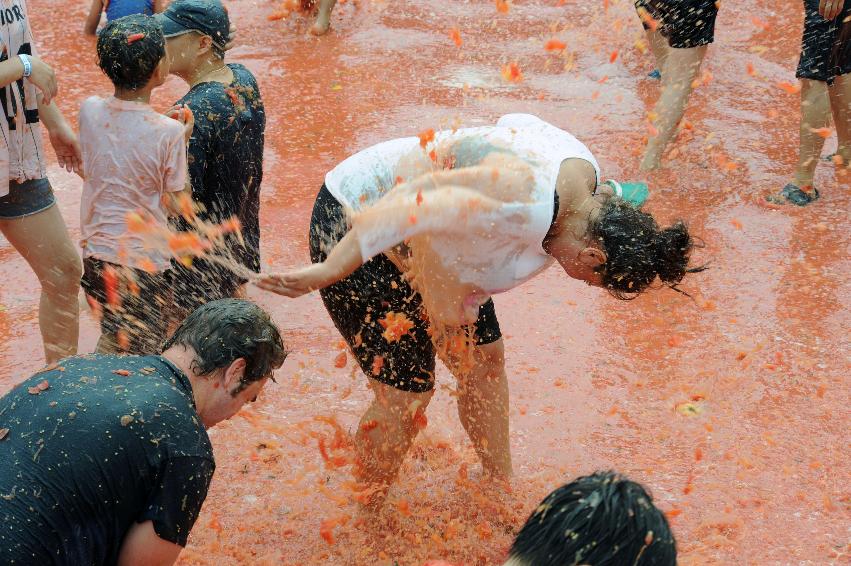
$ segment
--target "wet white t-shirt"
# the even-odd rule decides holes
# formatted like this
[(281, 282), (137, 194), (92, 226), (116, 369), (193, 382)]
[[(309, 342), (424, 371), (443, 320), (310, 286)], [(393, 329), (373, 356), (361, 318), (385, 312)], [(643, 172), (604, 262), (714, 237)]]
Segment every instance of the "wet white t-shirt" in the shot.
[(82, 102), (79, 118), (81, 145), (85, 177), (80, 209), (83, 255), (122, 265), (141, 267), (147, 259), (157, 270), (166, 270), (170, 264), (169, 255), (163, 250), (151, 247), (142, 235), (128, 232), (127, 213), (136, 212), (160, 228), (167, 227), (167, 215), (162, 202), (164, 195), (185, 189), (188, 172), (186, 143), (182, 124), (153, 110), (148, 104), (94, 96)]
[[(542, 245), (553, 219), (556, 184), (561, 164), (565, 159), (580, 158), (592, 164), (599, 178), (599, 165), (587, 147), (570, 134), (534, 116), (526, 114), (511, 114), (501, 117), (497, 125), (436, 132), (434, 146), (444, 146), (466, 137), (480, 137), (498, 147), (507, 148), (531, 166), (535, 186), (530, 200), (503, 203), (496, 211), (466, 217), (466, 222), (420, 223), (410, 225), (404, 233), (392, 234), (380, 226), (376, 226), (372, 233), (363, 235), (360, 243), (362, 255), (365, 260), (418, 233), (432, 229), (430, 243), (445, 265), (455, 272), (461, 282), (473, 284), (490, 294), (502, 292), (517, 286), (530, 279), (550, 265), (553, 260), (544, 250)], [(326, 175), (325, 184), (335, 199), (355, 212), (376, 202), (396, 185), (400, 162), (414, 151), (422, 151), (418, 137), (392, 140), (373, 146), (346, 159)]]

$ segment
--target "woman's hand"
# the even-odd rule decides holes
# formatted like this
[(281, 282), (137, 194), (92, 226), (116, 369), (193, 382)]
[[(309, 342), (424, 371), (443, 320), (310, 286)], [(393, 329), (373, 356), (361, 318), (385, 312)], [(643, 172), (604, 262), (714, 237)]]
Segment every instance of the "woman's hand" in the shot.
[[(48, 105), (58, 92), (58, 87), (55, 75), (53, 69), (38, 57), (34, 56), (29, 56), (30, 62), (32, 67), (31, 74), (26, 79), (40, 90), (43, 96), (42, 104)], [(24, 63), (21, 63), (22, 68)]]
[(286, 297), (295, 298), (325, 287), (334, 282), (325, 264), (319, 263), (284, 274), (278, 274), (260, 275), (254, 283), (260, 288)]
[(185, 139), (187, 143), (190, 141), (194, 127), (194, 115), (188, 105), (175, 105), (166, 111), (165, 115), (180, 122), (184, 125), (185, 133)]
[(81, 149), (76, 135), (67, 123), (63, 123), (53, 128), (48, 128), (49, 138), (52, 145), (56, 153), (60, 167), (64, 168), (69, 172), (74, 172), (83, 178), (83, 171)]
[(826, 20), (832, 20), (839, 15), (843, 8), (845, 0), (820, 0), (819, 7), (819, 14)]

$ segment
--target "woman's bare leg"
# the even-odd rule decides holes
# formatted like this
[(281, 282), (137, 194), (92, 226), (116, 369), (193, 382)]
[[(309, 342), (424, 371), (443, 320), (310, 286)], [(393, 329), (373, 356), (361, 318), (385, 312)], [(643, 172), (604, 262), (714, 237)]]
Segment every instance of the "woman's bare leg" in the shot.
[(76, 353), (78, 344), (79, 322), (79, 312), (78, 295), (82, 270), (80, 258), (68, 234), (67, 229), (58, 207), (54, 205), (47, 210), (22, 218), (0, 221), (0, 231), (17, 251), (24, 257), (35, 273), (41, 285), (41, 295), (39, 311), (39, 323), (44, 345), (46, 363), (52, 363)]
[(418, 393), (403, 391), (372, 379), (370, 385), (375, 396), (373, 402), (361, 418), (356, 437), (356, 451), (358, 460), (356, 468), (356, 475), (358, 480), (379, 490), (370, 503), (374, 505), (380, 505), (387, 487), (395, 480), (402, 463), (420, 429), (416, 418), (418, 413), (423, 414), (431, 399), (433, 392)]
[(472, 348), (472, 367), (465, 367), (463, 361), (446, 354), (441, 357), (456, 378), (458, 386), (458, 412), (461, 422), (469, 436), (481, 460), (485, 473), (495, 477), (506, 479), (512, 475), (509, 428), (509, 391), (505, 367), (503, 339), (492, 343)]
[(330, 28), (330, 19), (332, 11), (336, 3), (336, 0), (319, 0), (318, 12), (315, 22), (310, 31), (313, 34), (318, 36), (326, 34)]
[(825, 140), (816, 130), (829, 127), (831, 104), (826, 83), (821, 81), (802, 79), (801, 100), (801, 112), (799, 154), (798, 164), (794, 176), (793, 184), (799, 187), (805, 187), (813, 185), (815, 171), (818, 164)]
[(833, 117), (838, 139), (838, 145), (837, 154), (843, 159), (843, 163), (847, 166), (851, 163), (851, 75), (842, 75), (837, 77), (833, 85), (828, 88), (830, 107)]
[(671, 48), (669, 47), (668, 40), (658, 31), (646, 30), (646, 35), (650, 49), (654, 56), (656, 61), (656, 67), (660, 72), (664, 68), (667, 57), (667, 55)]
[(692, 84), (698, 75), (702, 61), (707, 51), (707, 45), (701, 47), (669, 49), (665, 58), (665, 65), (661, 68), (662, 78), (662, 90), (661, 95), (654, 109), (654, 125), (657, 131), (656, 135), (650, 137), (641, 165), (641, 170), (652, 170), (660, 167), (663, 152), (675, 135), (677, 126), (684, 114), (689, 97), (693, 89)]

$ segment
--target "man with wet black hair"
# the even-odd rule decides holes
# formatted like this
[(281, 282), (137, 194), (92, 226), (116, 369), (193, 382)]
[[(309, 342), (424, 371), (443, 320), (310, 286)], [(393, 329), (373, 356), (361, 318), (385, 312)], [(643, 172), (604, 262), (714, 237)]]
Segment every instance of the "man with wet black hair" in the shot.
[(4, 564), (105, 565), (170, 565), (176, 560), (203, 505), (216, 464), (206, 429), (234, 415), (245, 403), (253, 401), (287, 356), (279, 331), (264, 310), (247, 300), (225, 299), (203, 305), (182, 322), (159, 356), (85, 356), (69, 358), (34, 375), (0, 399), (0, 555)]
[(558, 566), (577, 565), (600, 566), (676, 566), (676, 544), (664, 514), (654, 506), (651, 497), (642, 486), (612, 472), (597, 472), (592, 475), (581, 477), (559, 488), (546, 497), (530, 516), (513, 543), (505, 566)]

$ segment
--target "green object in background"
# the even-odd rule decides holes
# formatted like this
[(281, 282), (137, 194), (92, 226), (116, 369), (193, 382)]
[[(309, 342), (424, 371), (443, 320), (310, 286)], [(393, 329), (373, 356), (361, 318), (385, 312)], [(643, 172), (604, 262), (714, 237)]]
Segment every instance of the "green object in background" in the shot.
[(647, 183), (635, 182), (627, 182), (621, 183), (614, 180), (609, 180), (604, 183), (612, 187), (616, 195), (622, 198), (628, 202), (639, 208), (644, 204), (649, 196), (649, 189)]

